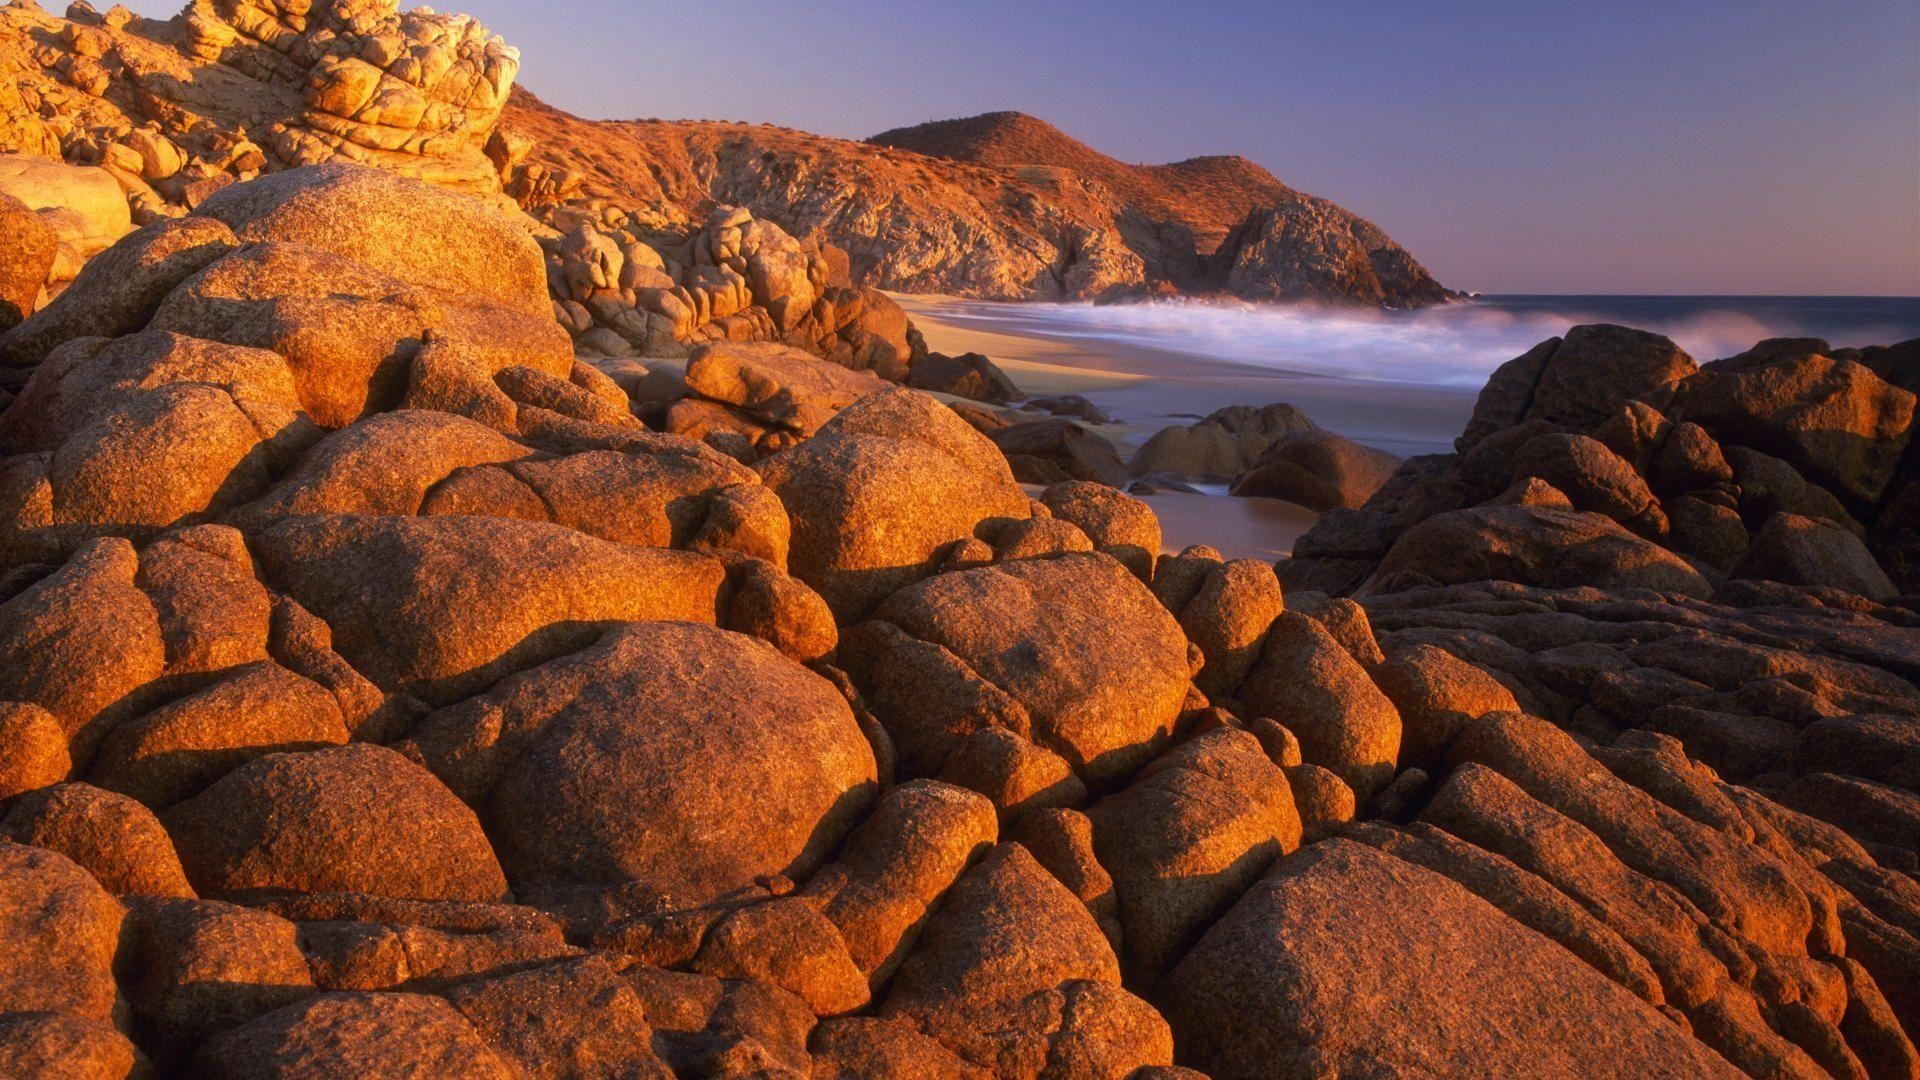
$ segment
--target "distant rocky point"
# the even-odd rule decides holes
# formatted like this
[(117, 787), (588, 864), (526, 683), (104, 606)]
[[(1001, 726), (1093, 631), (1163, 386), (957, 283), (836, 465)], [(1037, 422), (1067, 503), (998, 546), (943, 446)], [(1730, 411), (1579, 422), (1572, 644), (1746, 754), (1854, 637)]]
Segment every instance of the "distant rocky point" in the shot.
[(170, 21), (142, 19), (121, 5), (104, 12), (78, 0), (59, 18), (24, 2), (0, 10), (0, 191), (40, 219), (14, 243), (56, 245), (45, 279), (7, 281), (0, 326), (20, 320), (58, 294), (89, 259), (135, 227), (189, 213), (227, 185), (302, 164), (359, 163), (489, 199), (541, 241), (554, 316), (585, 356), (683, 357), (703, 343), (777, 341), (901, 383), (919, 354), (906, 317), (880, 288), (1008, 299), (1120, 299), (1181, 294), (1409, 307), (1453, 297), (1378, 228), (1330, 202), (1294, 191), (1248, 160), (1217, 156), (1162, 166), (1123, 165), (1030, 116), (1005, 112), (887, 132), (863, 143), (775, 128), (725, 123), (579, 120), (513, 87), (520, 55), (470, 17), (399, 9), (392, 0), (291, 5), (258, 0), (194, 3)]
[(1326, 200), (1296, 192), (1245, 158), (1211, 157), (1158, 166), (1126, 165), (1083, 145), (1039, 119), (1005, 112), (888, 131), (862, 144), (764, 125), (698, 121), (585, 121), (515, 90), (504, 127), (531, 140), (528, 156), (549, 198), (625, 200), (673, 218), (696, 220), (715, 204), (744, 206), (798, 236), (837, 245), (849, 253), (854, 281), (886, 289), (1007, 300), (1109, 299), (1182, 294), (1405, 307), (1439, 303), (1456, 297), (1375, 225)]

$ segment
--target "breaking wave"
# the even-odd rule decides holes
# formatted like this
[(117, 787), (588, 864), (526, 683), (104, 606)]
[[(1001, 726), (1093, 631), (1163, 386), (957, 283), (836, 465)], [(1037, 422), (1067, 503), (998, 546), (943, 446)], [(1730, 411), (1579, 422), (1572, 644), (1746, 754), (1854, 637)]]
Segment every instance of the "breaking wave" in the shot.
[(1821, 336), (1837, 347), (1883, 344), (1920, 336), (1920, 299), (1888, 298), (1676, 297), (1490, 297), (1407, 313), (1174, 301), (1118, 305), (961, 303), (943, 314), (958, 320), (990, 323), (1051, 338), (1132, 344), (1272, 372), (1477, 389), (1494, 367), (1579, 323), (1614, 322), (1663, 333), (1701, 362), (1740, 353), (1765, 337)]

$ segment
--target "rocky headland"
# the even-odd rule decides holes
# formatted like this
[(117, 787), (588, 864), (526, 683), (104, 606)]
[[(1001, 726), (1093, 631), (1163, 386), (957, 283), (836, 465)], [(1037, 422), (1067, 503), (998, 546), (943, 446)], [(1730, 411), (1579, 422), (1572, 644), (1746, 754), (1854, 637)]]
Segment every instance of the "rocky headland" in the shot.
[(1378, 227), (1328, 200), (1297, 192), (1243, 157), (1210, 157), (1157, 166), (1126, 165), (1078, 142), (1041, 120), (1018, 113), (1000, 113), (885, 132), (863, 143), (756, 124), (659, 120), (588, 121), (575, 118), (516, 88), (503, 127), (531, 141), (525, 169), (509, 185), (529, 198), (641, 202), (646, 212), (668, 220), (699, 220), (714, 204), (743, 206), (795, 234), (844, 249), (856, 282), (884, 289), (1008, 300), (1105, 300), (1184, 295), (1407, 308), (1444, 302), (1455, 297)]
[[(0, 272), (18, 316), (0, 346), (0, 1076), (1297, 1077), (1339, 1075), (1914, 1077), (1920, 1070), (1920, 342), (1858, 350), (1784, 339), (1702, 365), (1663, 338), (1620, 326), (1576, 326), (1497, 371), (1452, 454), (1389, 460), (1283, 406), (1226, 410), (1118, 459), (1087, 402), (1054, 396), (1032, 417), (990, 359), (928, 353), (865, 292), (830, 243), (798, 238), (754, 209), (706, 212), (684, 233), (631, 213), (532, 223), (483, 178), (537, 179), (491, 163), (472, 192), (399, 148), (364, 163), (322, 109), (296, 136), (251, 139), (263, 162), (155, 210), (82, 256), (72, 205), (6, 207)], [(32, 42), (98, 28), (114, 109), (126, 60), (199, 16), (306, 67), (404, 44), (380, 70), (417, 91), (508, 55), (452, 17), (219, 2), (170, 24), (4, 9)], [(1202, 545), (1171, 551), (1128, 475), (1206, 478), (1323, 511), (1290, 560), (1229, 559)], [(707, 317), (657, 340), (662, 358), (582, 342), (695, 280)], [(56, 58), (32, 117), (77, 91)], [(284, 160), (285, 146), (328, 147), (318, 162)]]
[[(222, 185), (273, 169), (338, 160), (369, 164), (483, 196), (511, 200), (564, 235), (584, 223), (667, 249), (742, 208), (814, 251), (825, 246), (839, 285), (1005, 299), (1106, 299), (1179, 294), (1407, 307), (1443, 302), (1453, 296), (1375, 225), (1328, 201), (1293, 190), (1244, 158), (1212, 157), (1159, 166), (1123, 165), (1030, 116), (1002, 113), (887, 132), (863, 143), (760, 125), (655, 121), (597, 122), (567, 115), (514, 86), (519, 53), (467, 16), (398, 11), (392, 0), (329, 0), (315, 5), (259, 0), (198, 0), (172, 21), (142, 19), (121, 6), (101, 13), (82, 0), (57, 17), (24, 0), (0, 12), (0, 150), (102, 168), (125, 195), (135, 224), (190, 209)], [(725, 319), (683, 295), (690, 312), (648, 307), (681, 322)], [(794, 329), (777, 304), (769, 313), (779, 336)], [(96, 220), (94, 237), (128, 221)], [(597, 287), (635, 288), (616, 278)]]

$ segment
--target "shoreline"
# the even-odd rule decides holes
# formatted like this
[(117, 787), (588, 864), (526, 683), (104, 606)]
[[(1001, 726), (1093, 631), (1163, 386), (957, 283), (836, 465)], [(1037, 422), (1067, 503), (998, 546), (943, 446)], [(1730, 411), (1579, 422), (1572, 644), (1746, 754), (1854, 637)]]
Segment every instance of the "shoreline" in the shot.
[(1153, 433), (1165, 427), (1191, 423), (1223, 407), (1288, 402), (1298, 407), (1323, 428), (1403, 457), (1449, 451), (1470, 414), (1478, 391), (1383, 380), (1348, 379), (1268, 369), (1229, 360), (1217, 360), (1147, 342), (1071, 336), (1034, 327), (1030, 305), (1008, 304), (1005, 319), (982, 314), (996, 309), (985, 302), (949, 296), (889, 293), (908, 313), (933, 351), (951, 354), (976, 351), (989, 357), (1030, 397), (1080, 393), (1113, 416), (1118, 423), (1098, 428), (1128, 456)]
[[(1115, 423), (1090, 426), (1129, 458), (1155, 431), (1193, 422), (1225, 406), (1291, 402), (1324, 428), (1404, 457), (1448, 450), (1465, 423), (1477, 393), (1433, 387), (1272, 371), (1229, 361), (1217, 361), (1148, 343), (1051, 335), (1030, 327), (1011, 310), (1006, 321), (980, 316), (981, 302), (946, 296), (890, 294), (907, 312), (933, 351), (955, 355), (971, 351), (987, 355), (1030, 397), (1080, 393), (1114, 417)], [(1228, 558), (1251, 557), (1270, 561), (1290, 557), (1293, 543), (1319, 519), (1316, 512), (1282, 500), (1171, 492), (1136, 495), (1153, 509), (1161, 524), (1163, 553), (1174, 554), (1192, 544), (1208, 544)]]

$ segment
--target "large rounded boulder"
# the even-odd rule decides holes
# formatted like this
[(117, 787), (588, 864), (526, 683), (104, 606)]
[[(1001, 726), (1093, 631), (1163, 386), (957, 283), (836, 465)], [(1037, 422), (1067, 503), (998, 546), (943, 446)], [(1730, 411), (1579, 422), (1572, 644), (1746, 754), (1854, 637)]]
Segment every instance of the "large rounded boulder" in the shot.
[(483, 696), (431, 715), (403, 747), (480, 810), (517, 888), (638, 887), (666, 902), (694, 906), (773, 874), (802, 878), (832, 854), (865, 812), (878, 786), (875, 756), (848, 704), (833, 685), (754, 638), (689, 623), (641, 622), (614, 631), (592, 647), (508, 679)]
[(1712, 592), (1710, 582), (1680, 556), (1631, 532), (1600, 514), (1537, 506), (1513, 505), (1478, 507), (1438, 514), (1416, 525), (1398, 539), (1382, 561), (1368, 590), (1389, 591), (1403, 584), (1447, 584), (1500, 579), (1545, 588), (1592, 587), (1611, 590), (1643, 588), (1704, 598)]
[(1169, 737), (1188, 690), (1187, 642), (1178, 624), (1147, 588), (1115, 559), (1097, 552), (1021, 560), (936, 577), (899, 591), (842, 638), (842, 662), (898, 746), (903, 772), (914, 775), (935, 775), (963, 745), (991, 728), (1061, 758), (1082, 780), (1095, 785), (1128, 775), (1155, 755)]
[(1230, 493), (1241, 496), (1277, 498), (1320, 511), (1361, 507), (1398, 469), (1401, 459), (1389, 453), (1359, 444), (1342, 436), (1316, 429), (1284, 436), (1266, 449), (1250, 470), (1237, 479)]
[(524, 228), (481, 200), (380, 169), (331, 162), (289, 170), (223, 189), (198, 206), (196, 215), (224, 222), (241, 242), (287, 241), (337, 253), (375, 270), (456, 293), (471, 293), (523, 312), (545, 315), (550, 310), (543, 254)]
[(409, 691), (432, 701), (449, 702), (483, 689), (504, 675), (579, 648), (617, 622), (663, 618), (714, 622), (724, 573), (719, 561), (702, 554), (613, 544), (558, 525), (491, 517), (412, 517), (326, 515), (286, 519), (255, 536), (256, 551), (268, 580), (331, 625), (335, 648), (362, 673), (384, 689)]
[(793, 523), (791, 571), (819, 592), (843, 622), (859, 620), (896, 589), (927, 576), (948, 544), (990, 532), (1008, 520), (1029, 517), (1029, 500), (1016, 484), (1001, 451), (935, 400), (917, 392), (901, 389), (872, 394), (838, 414), (812, 438), (759, 464), (761, 475), (785, 505)]
[(1285, 859), (1202, 938), (1160, 986), (1180, 1058), (1216, 1078), (1425, 1075), (1734, 1077), (1740, 1075), (1660, 1012), (1590, 968), (1556, 943), (1519, 925), (1465, 889), (1440, 875), (1350, 841), (1333, 839)]
[(366, 743), (307, 752), (268, 755), (249, 762), (163, 815), (190, 880), (203, 896), (223, 897), (253, 894), (349, 892), (398, 899), (496, 901), (507, 899), (506, 881), (473, 812), (424, 769), (392, 750)]

